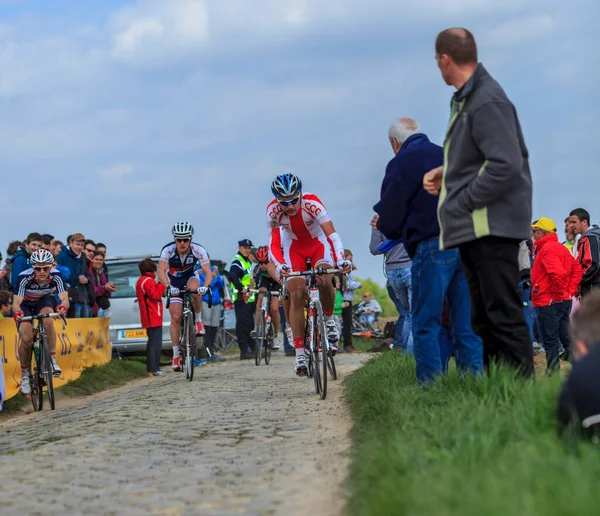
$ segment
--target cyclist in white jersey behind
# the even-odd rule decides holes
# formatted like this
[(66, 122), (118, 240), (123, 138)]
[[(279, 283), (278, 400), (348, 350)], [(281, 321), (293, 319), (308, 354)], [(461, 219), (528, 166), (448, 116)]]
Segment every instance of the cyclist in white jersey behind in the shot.
[[(172, 367), (176, 372), (181, 370), (179, 341), (180, 333), (180, 326), (183, 314), (183, 301), (180, 291), (186, 289), (197, 291), (192, 296), (192, 303), (195, 314), (196, 328), (196, 334), (201, 336), (205, 333), (201, 318), (202, 306), (202, 296), (207, 292), (212, 280), (212, 272), (208, 255), (204, 247), (191, 241), (194, 233), (194, 228), (189, 222), (181, 221), (175, 224), (172, 229), (174, 241), (164, 246), (160, 254), (157, 277), (160, 283), (170, 290), (171, 298), (169, 310), (171, 318), (170, 329), (170, 334), (173, 347), (173, 358)], [(199, 273), (194, 271), (198, 262), (205, 274), (204, 285), (200, 287)]]
[[(298, 177), (292, 174), (284, 174), (275, 178), (270, 187), (275, 198), (267, 207), (267, 220), (269, 236), (269, 252), (271, 260), (276, 267), (276, 275), (285, 278), (292, 271), (297, 272), (306, 270), (309, 259), (312, 268), (332, 268), (336, 266), (346, 273), (351, 271), (351, 262), (345, 259), (343, 244), (321, 200), (314, 194), (302, 192), (302, 183)], [(296, 357), (294, 366), (297, 376), (303, 376), (308, 374), (304, 346), (304, 310), (306, 302), (306, 281), (302, 278), (290, 278), (288, 282), (288, 290), (290, 298), (290, 320)], [(335, 293), (331, 276), (318, 277), (320, 296), (326, 322), (327, 337), (332, 347), (332, 351), (336, 352), (339, 335), (336, 323), (333, 317)]]

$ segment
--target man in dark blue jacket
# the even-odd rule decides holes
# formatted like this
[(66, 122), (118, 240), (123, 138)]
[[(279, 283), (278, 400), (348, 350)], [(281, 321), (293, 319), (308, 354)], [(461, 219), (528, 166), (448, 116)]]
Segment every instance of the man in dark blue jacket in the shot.
[(77, 318), (92, 317), (92, 305), (96, 302), (93, 298), (93, 289), (90, 288), (89, 281), (89, 275), (86, 266), (87, 262), (83, 258), (82, 253), (85, 241), (85, 237), (80, 233), (75, 233), (71, 238), (69, 245), (62, 248), (61, 252), (57, 255), (56, 259), (59, 266), (63, 266), (69, 269), (71, 281), (69, 290), (68, 290), (71, 303), (71, 307), (69, 316)]
[(417, 363), (417, 380), (423, 383), (432, 379), (443, 372), (446, 361), (441, 355), (439, 340), (444, 300), (448, 301), (451, 322), (456, 343), (454, 351), (458, 368), (478, 375), (483, 367), (482, 342), (471, 329), (469, 293), (458, 250), (439, 250), (440, 230), (437, 217), (437, 201), (423, 189), (423, 175), (443, 163), (443, 149), (429, 141), (426, 135), (420, 132), (417, 121), (405, 118), (396, 121), (389, 130), (389, 138), (395, 157), (388, 163), (381, 190), (381, 199), (373, 208), (379, 215), (377, 227), (389, 239), (402, 242), (412, 261), (412, 318), (415, 359)]

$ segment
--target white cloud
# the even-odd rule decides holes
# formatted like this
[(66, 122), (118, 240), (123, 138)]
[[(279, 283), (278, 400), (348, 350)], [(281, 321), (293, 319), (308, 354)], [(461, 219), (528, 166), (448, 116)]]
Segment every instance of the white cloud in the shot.
[(119, 163), (107, 167), (101, 168), (98, 172), (99, 175), (104, 181), (111, 182), (121, 181), (132, 173), (134, 169), (134, 165), (127, 163)]
[(159, 60), (172, 56), (184, 55), (202, 48), (208, 40), (208, 14), (204, 0), (144, 0), (117, 11), (110, 20), (109, 27), (112, 34), (111, 54), (118, 60), (141, 62)]
[(551, 15), (536, 15), (528, 17), (516, 19), (498, 25), (488, 32), (485, 38), (490, 44), (501, 46), (516, 46), (526, 42), (543, 38), (551, 34), (556, 25), (555, 21)]

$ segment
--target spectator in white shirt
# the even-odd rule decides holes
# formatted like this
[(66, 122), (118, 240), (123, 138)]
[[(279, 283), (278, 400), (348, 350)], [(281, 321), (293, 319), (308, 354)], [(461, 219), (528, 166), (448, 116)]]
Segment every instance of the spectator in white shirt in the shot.
[(368, 292), (363, 295), (363, 301), (360, 302), (357, 308), (357, 314), (359, 315), (359, 319), (364, 322), (371, 326), (373, 325), (376, 319), (377, 314), (381, 313), (382, 309), (380, 305), (377, 301), (372, 298), (372, 294)]

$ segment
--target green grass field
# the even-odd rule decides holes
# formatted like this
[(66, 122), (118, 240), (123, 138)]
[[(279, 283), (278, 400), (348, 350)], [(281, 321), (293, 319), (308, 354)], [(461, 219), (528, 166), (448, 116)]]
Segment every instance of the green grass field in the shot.
[(383, 353), (346, 379), (347, 397), (354, 421), (352, 463), (347, 486), (349, 496), (348, 511), (349, 515), (425, 515), (430, 516), (459, 515), (543, 515), (594, 514), (598, 512), (598, 479), (600, 475), (600, 450), (592, 445), (565, 443), (557, 437), (554, 417), (560, 377), (539, 378), (534, 382), (521, 382), (505, 372), (496, 372), (480, 381), (471, 378), (460, 380), (455, 370), (425, 390), (415, 385), (415, 365), (412, 359), (393, 353)]

